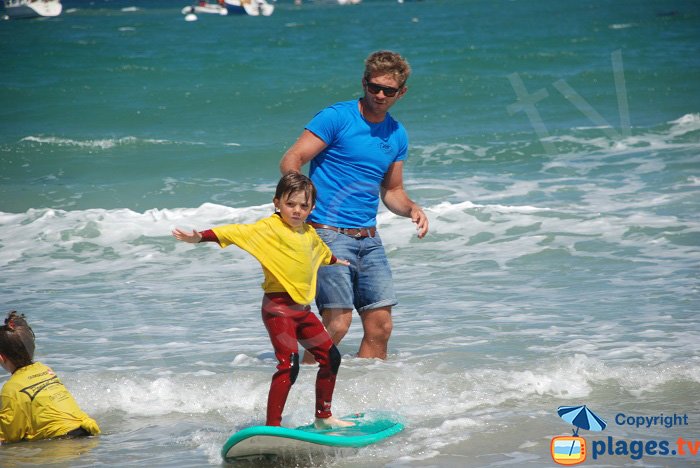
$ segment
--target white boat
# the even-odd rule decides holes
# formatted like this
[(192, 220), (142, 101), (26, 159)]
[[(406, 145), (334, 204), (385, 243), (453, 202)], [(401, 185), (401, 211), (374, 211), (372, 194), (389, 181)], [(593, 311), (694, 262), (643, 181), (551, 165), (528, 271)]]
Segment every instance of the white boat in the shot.
[(191, 6), (187, 6), (182, 9), (182, 14), (186, 15), (191, 14), (218, 14), (224, 16), (228, 14), (228, 10), (224, 5), (220, 4), (214, 4), (206, 2), (199, 2), (196, 4)]
[(264, 0), (222, 0), (217, 3), (209, 3), (205, 1), (201, 1), (194, 5), (185, 7), (181, 10), (183, 15), (198, 14), (238, 15), (263, 16), (270, 16), (273, 12), (275, 7)]
[(10, 18), (23, 18), (46, 17), (54, 17), (60, 15), (62, 11), (62, 5), (59, 0), (4, 0), (5, 13)]
[(264, 0), (223, 0), (228, 10), (229, 14), (246, 14), (252, 16), (270, 16), (274, 11), (275, 6)]

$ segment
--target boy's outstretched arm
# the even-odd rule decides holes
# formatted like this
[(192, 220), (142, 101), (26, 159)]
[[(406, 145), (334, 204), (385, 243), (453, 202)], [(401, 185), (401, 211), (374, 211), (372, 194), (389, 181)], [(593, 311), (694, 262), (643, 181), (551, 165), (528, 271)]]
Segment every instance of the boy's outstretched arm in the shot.
[(199, 243), (202, 239), (202, 235), (194, 229), (191, 233), (183, 230), (176, 228), (172, 231), (172, 235), (178, 240), (189, 243)]

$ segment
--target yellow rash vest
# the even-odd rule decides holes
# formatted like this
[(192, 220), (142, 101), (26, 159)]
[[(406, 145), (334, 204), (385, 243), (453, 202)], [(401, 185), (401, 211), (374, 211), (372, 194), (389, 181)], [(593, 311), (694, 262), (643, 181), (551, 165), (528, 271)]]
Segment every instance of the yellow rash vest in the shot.
[(202, 241), (217, 241), (222, 248), (233, 244), (253, 255), (262, 265), (264, 276), (263, 290), (267, 293), (287, 292), (296, 303), (306, 305), (311, 303), (316, 293), (317, 270), (320, 266), (335, 263), (336, 259), (329, 248), (320, 238), (313, 227), (305, 224), (296, 230), (284, 222), (280, 216), (276, 214), (251, 224), (234, 224), (217, 227), (203, 233)]
[(80, 409), (73, 397), (50, 368), (39, 362), (17, 369), (3, 386), (0, 395), (0, 438), (6, 442), (15, 442), (23, 440), (34, 440), (65, 436), (71, 431), (82, 428), (93, 436), (99, 434), (100, 430), (96, 422)]

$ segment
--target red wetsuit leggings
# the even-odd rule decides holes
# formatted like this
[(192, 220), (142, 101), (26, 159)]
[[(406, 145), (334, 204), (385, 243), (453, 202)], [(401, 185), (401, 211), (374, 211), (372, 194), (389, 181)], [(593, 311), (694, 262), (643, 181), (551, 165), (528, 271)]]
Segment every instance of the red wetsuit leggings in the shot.
[(310, 307), (295, 303), (287, 293), (268, 293), (263, 297), (262, 308), (262, 318), (270, 337), (278, 361), (277, 372), (273, 375), (268, 398), (266, 424), (270, 426), (281, 426), (282, 414), (289, 392), (297, 377), (299, 368), (298, 341), (314, 356), (319, 365), (316, 381), (316, 405), (315, 414), (317, 418), (327, 418), (331, 416), (331, 402), (340, 360), (340, 354), (332, 341), (330, 336), (316, 315), (310, 311)]

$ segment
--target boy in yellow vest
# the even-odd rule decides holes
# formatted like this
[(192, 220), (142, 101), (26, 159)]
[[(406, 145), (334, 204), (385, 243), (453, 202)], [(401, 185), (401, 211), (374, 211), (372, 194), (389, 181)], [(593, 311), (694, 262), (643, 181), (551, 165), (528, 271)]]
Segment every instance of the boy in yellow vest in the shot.
[(35, 346), (35, 335), (23, 316), (11, 311), (0, 328), (0, 365), (12, 375), (2, 388), (0, 395), (0, 439), (3, 443), (61, 437), (97, 435), (101, 432), (96, 422), (80, 409), (73, 397), (50, 368), (39, 362), (33, 362)]
[(317, 270), (323, 265), (350, 265), (347, 261), (336, 258), (328, 247), (305, 221), (314, 206), (316, 193), (311, 180), (299, 173), (290, 173), (280, 178), (273, 201), (276, 213), (253, 224), (231, 224), (199, 232), (176, 229), (172, 232), (176, 239), (189, 243), (216, 242), (223, 248), (233, 244), (253, 255), (261, 264), (264, 274), (262, 309), (262, 319), (267, 329), (278, 361), (277, 370), (273, 377), (268, 397), (266, 425), (280, 426), (284, 407), (290, 390), (299, 372), (298, 340), (315, 357), (319, 365), (316, 381), (316, 398), (315, 425), (319, 428), (349, 426), (354, 424), (332, 417), (331, 402), (341, 356), (324, 327), (309, 306), (316, 293)]

